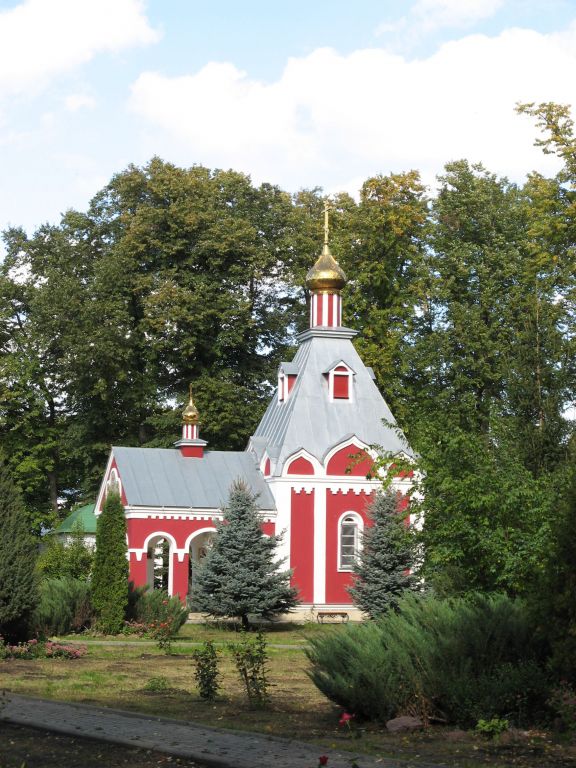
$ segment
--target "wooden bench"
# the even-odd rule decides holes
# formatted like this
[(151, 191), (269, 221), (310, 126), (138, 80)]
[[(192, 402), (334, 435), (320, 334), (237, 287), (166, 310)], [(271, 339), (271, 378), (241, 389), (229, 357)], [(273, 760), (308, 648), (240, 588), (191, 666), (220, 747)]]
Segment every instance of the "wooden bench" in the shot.
[(347, 623), (349, 620), (349, 614), (344, 611), (319, 611), (317, 614), (317, 623), (325, 623), (325, 620), (334, 621), (340, 619), (342, 623)]

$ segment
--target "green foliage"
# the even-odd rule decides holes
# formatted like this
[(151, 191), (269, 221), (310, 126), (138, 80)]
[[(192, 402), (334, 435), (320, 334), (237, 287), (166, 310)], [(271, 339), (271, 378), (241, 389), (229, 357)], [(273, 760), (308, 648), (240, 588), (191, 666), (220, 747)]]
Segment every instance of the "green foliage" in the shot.
[(289, 585), (289, 572), (279, 570), (281, 564), (275, 558), (275, 552), (280, 536), (263, 536), (254, 496), (242, 482), (238, 481), (232, 486), (228, 504), (224, 512), (225, 522), (219, 526), (214, 542), (197, 573), (193, 596), (196, 609), (214, 616), (229, 617), (240, 617), (245, 629), (249, 626), (249, 614), (270, 618), (289, 611), (297, 604), (296, 590)]
[(476, 725), (474, 730), (483, 735), (492, 738), (496, 738), (509, 729), (509, 723), (507, 719), (493, 718), (489, 720), (480, 719)]
[(424, 514), (424, 529), (420, 537), (425, 551), (424, 577), (439, 595), (456, 595), (470, 592), (503, 590), (513, 595), (529, 593), (535, 576), (543, 571), (552, 530), (556, 523), (558, 491), (563, 484), (560, 470), (536, 477), (524, 466), (505, 422), (493, 418), (491, 436), (473, 433), (455, 425), (449, 414), (419, 432), (419, 440), (422, 502), (411, 501), (411, 511)]
[(180, 629), (186, 621), (188, 616), (188, 610), (181, 602), (177, 596), (169, 596), (166, 591), (156, 590), (145, 592), (140, 592), (137, 597), (133, 609), (134, 619), (146, 626), (148, 635), (155, 639), (160, 649), (170, 654), (172, 642)]
[(157, 676), (148, 679), (148, 680), (144, 686), (144, 690), (150, 692), (158, 693), (170, 691), (170, 684), (168, 679), (164, 676)]
[(195, 666), (194, 676), (197, 684), (200, 696), (203, 700), (210, 701), (214, 701), (218, 695), (220, 674), (218, 668), (218, 652), (215, 647), (213, 641), (208, 640), (204, 642), (202, 648), (193, 651), (192, 656)]
[(541, 715), (549, 684), (544, 668), (543, 648), (534, 640), (534, 628), (523, 604), (501, 595), (445, 600), (407, 596), (400, 602), (398, 612), (390, 611), (377, 621), (355, 626), (347, 626), (343, 631), (311, 640), (308, 655), (312, 664), (311, 679), (324, 694), (348, 711), (366, 719), (383, 720), (402, 714), (415, 714), (425, 719), (434, 716), (463, 725), (473, 725), (481, 718), (508, 717), (518, 723), (526, 723)]
[(96, 546), (92, 583), (92, 601), (97, 617), (98, 628), (105, 634), (116, 634), (121, 630), (128, 601), (128, 569), (126, 535), (126, 524), (123, 505), (118, 494), (109, 492), (97, 523)]
[(562, 681), (552, 689), (550, 697), (547, 703), (550, 708), (557, 719), (556, 726), (560, 729), (568, 732), (573, 735), (576, 731), (576, 691), (573, 686), (565, 681)]
[(262, 708), (267, 704), (269, 697), (268, 664), (268, 656), (266, 642), (263, 633), (258, 632), (255, 638), (250, 638), (245, 633), (240, 643), (229, 644), (229, 648), (234, 659), (237, 670), (244, 686), (249, 705), (255, 708)]
[(549, 546), (541, 568), (535, 575), (534, 584), (530, 597), (530, 603), (541, 634), (551, 646), (551, 667), (557, 679), (576, 685), (576, 604), (574, 598), (576, 591), (576, 542), (574, 534), (576, 527), (576, 446), (571, 445), (571, 461), (566, 470), (565, 489), (555, 509), (554, 525), (551, 531)]
[(36, 556), (36, 545), (30, 533), (29, 525), (20, 494), (4, 462), (0, 456), (0, 636), (11, 642), (25, 640), (30, 619), (38, 600), (38, 593), (34, 567)]
[(90, 598), (90, 589), (88, 584), (83, 580), (73, 578), (69, 576), (65, 576), (58, 578), (45, 578), (40, 584), (40, 600), (34, 613), (33, 624), (36, 633), (44, 637), (68, 634), (72, 632), (80, 632), (89, 627), (93, 618), (93, 611)]
[(94, 559), (94, 551), (84, 543), (84, 531), (81, 523), (76, 523), (73, 527), (70, 537), (70, 541), (64, 543), (58, 540), (54, 535), (50, 536), (45, 547), (38, 557), (36, 568), (43, 578), (56, 579), (67, 577), (87, 581), (90, 577)]
[(403, 518), (398, 511), (398, 500), (396, 494), (390, 491), (377, 494), (367, 511), (372, 521), (372, 526), (365, 528), (362, 540), (362, 551), (353, 570), (357, 578), (349, 591), (354, 603), (371, 617), (375, 618), (392, 608), (396, 608), (400, 597), (407, 590), (418, 589), (418, 583), (413, 571), (415, 564), (415, 539), (413, 531), (406, 529)]

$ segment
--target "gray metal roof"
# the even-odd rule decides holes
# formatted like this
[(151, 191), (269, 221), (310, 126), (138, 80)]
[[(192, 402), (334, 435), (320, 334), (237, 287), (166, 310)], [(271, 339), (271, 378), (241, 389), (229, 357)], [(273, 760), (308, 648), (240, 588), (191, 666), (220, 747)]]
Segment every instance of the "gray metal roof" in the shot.
[[(331, 448), (353, 435), (368, 445), (377, 445), (393, 453), (405, 452), (411, 456), (412, 451), (403, 437), (396, 432), (392, 414), (371, 376), (355, 349), (351, 340), (355, 333), (348, 328), (333, 329), (311, 329), (300, 336), (302, 341), (294, 360), (300, 371), (289, 397), (281, 402), (273, 398), (251, 441), (251, 447), (260, 459), (266, 449), (269, 456), (278, 458), (273, 474), (281, 474), (284, 461), (302, 447), (320, 461)], [(322, 373), (336, 360), (345, 362), (353, 371), (353, 401), (338, 400), (331, 402), (328, 393), (328, 383)]]
[(128, 505), (158, 507), (176, 507), (206, 509), (221, 509), (227, 502), (232, 482), (242, 478), (258, 496), (257, 505), (260, 510), (275, 510), (275, 501), (251, 454), (242, 452), (207, 451), (202, 458), (185, 457), (176, 449), (112, 447)]
[(298, 365), (294, 362), (289, 362), (283, 361), (280, 365), (280, 370), (287, 374), (298, 374), (299, 370)]

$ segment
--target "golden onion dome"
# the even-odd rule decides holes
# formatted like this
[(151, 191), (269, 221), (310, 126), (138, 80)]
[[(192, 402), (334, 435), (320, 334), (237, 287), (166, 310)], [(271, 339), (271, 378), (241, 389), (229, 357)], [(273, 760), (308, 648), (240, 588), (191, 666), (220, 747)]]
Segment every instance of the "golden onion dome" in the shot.
[(182, 417), (184, 424), (191, 424), (193, 425), (198, 424), (199, 418), (199, 412), (193, 401), (192, 389), (192, 385), (190, 385), (189, 399), (188, 403), (184, 409), (182, 413)]
[(307, 274), (306, 279), (306, 284), (310, 291), (339, 291), (346, 285), (347, 279), (343, 270), (331, 254), (328, 244), (326, 241), (321, 255)]

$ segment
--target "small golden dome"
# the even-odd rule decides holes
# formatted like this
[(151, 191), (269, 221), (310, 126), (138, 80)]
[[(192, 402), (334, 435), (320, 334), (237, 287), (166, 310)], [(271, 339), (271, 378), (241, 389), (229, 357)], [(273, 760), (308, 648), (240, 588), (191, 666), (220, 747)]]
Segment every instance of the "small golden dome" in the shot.
[(192, 393), (192, 385), (190, 385), (189, 401), (182, 413), (183, 424), (191, 424), (193, 425), (198, 424), (199, 418), (199, 412), (194, 403)]
[(306, 279), (307, 287), (312, 291), (339, 291), (346, 285), (347, 279), (343, 270), (330, 252), (328, 244), (325, 242), (322, 253), (316, 262), (307, 274)]

